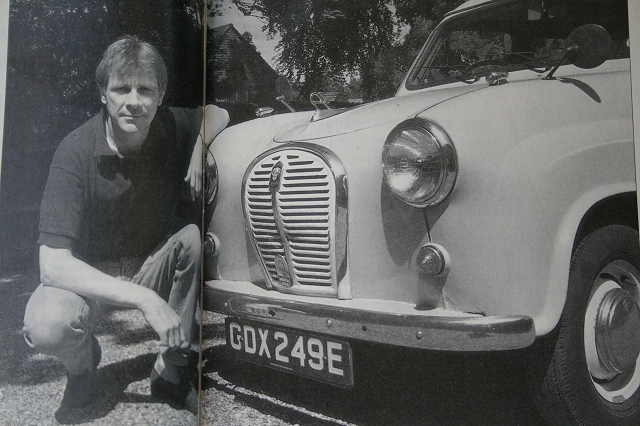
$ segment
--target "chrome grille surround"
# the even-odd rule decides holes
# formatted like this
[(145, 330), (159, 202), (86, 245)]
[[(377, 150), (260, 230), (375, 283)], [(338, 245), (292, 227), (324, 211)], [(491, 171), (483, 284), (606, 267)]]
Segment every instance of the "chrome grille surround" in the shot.
[(243, 208), (248, 232), (263, 270), (267, 286), (284, 293), (345, 299), (351, 298), (347, 261), (347, 182), (344, 167), (335, 154), (324, 147), (311, 144), (290, 143), (278, 147), (264, 153), (254, 160), (245, 172), (242, 187)]

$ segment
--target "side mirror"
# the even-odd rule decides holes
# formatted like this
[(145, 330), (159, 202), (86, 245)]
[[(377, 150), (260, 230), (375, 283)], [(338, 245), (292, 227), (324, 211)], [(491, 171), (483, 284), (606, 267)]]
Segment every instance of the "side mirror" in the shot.
[(580, 68), (587, 69), (595, 68), (605, 62), (611, 49), (612, 41), (610, 36), (606, 29), (596, 24), (588, 24), (575, 28), (569, 35), (567, 39), (567, 58), (576, 66)]
[(607, 30), (600, 26), (595, 24), (587, 24), (576, 28), (569, 34), (566, 41), (565, 54), (544, 79), (549, 80), (554, 79), (553, 75), (564, 61), (566, 59), (579, 68), (587, 69), (594, 68), (604, 63), (608, 56), (611, 48), (612, 42), (611, 38)]

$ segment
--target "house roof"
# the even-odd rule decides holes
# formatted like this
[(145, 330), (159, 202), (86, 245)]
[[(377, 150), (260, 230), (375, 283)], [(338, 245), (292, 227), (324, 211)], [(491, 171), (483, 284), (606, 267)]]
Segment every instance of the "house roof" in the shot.
[(276, 72), (264, 59), (260, 53), (256, 50), (254, 45), (244, 38), (232, 24), (228, 24), (208, 29), (213, 33), (214, 45), (218, 52), (214, 52), (214, 55), (219, 54), (225, 56), (230, 55), (230, 51), (233, 43), (239, 43), (243, 48), (243, 56), (250, 60), (263, 72), (277, 76)]
[(212, 71), (216, 82), (225, 81), (231, 77), (235, 79), (240, 78), (244, 81), (245, 87), (249, 87), (261, 92), (275, 90), (275, 82), (278, 77), (277, 73), (264, 59), (251, 42), (243, 37), (232, 24), (209, 28), (213, 51), (213, 67)]
[(233, 24), (228, 24), (224, 25), (215, 27), (209, 29), (213, 34), (215, 39), (216, 38), (223, 38), (226, 33), (230, 30), (233, 29), (235, 30)]

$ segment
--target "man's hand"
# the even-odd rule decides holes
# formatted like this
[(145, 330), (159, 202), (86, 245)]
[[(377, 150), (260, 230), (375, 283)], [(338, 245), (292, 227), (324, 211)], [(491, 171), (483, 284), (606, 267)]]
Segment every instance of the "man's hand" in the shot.
[(151, 297), (142, 304), (139, 307), (149, 325), (156, 331), (160, 338), (159, 345), (177, 349), (177, 348), (186, 349), (189, 347), (189, 343), (186, 339), (184, 330), (180, 322), (180, 319), (174, 310), (157, 294), (153, 293), (153, 297)]
[(184, 180), (185, 182), (189, 183), (191, 196), (193, 201), (202, 194), (203, 168), (202, 147), (203, 147), (201, 134), (199, 135), (193, 150), (187, 174)]

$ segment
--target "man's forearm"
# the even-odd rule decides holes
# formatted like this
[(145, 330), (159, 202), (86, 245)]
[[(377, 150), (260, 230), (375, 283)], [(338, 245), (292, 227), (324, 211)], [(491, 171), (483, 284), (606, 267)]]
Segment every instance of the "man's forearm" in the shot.
[(71, 291), (82, 296), (107, 304), (140, 309), (149, 325), (156, 331), (160, 339), (160, 345), (176, 348), (187, 348), (189, 344), (177, 313), (158, 295), (153, 291), (142, 286), (110, 276), (74, 257), (70, 250), (53, 248), (43, 245), (40, 249), (40, 260), (41, 280), (44, 285), (48, 285)]
[(40, 251), (40, 258), (41, 280), (44, 284), (68, 290), (83, 296), (103, 303), (132, 308), (139, 308), (150, 297), (157, 296), (154, 292), (144, 287), (108, 275), (77, 258), (68, 249), (59, 249), (41, 246)]

